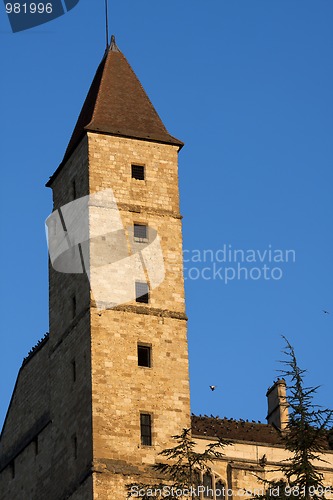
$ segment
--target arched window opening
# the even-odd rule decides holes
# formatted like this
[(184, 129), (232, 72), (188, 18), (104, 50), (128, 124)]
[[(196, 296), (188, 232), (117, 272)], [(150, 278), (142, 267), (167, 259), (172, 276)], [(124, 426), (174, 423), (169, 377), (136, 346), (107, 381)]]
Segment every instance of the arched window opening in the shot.
[(204, 490), (203, 497), (212, 499), (214, 495), (213, 488), (213, 484), (212, 477), (208, 472), (203, 475), (203, 482)]
[(196, 495), (195, 498), (197, 497), (200, 498), (200, 493), (198, 489), (198, 488), (202, 483), (200, 474), (198, 471), (194, 471), (193, 474), (193, 484), (195, 495)]
[(224, 483), (220, 480), (218, 480), (215, 485), (215, 494), (216, 500), (219, 499), (224, 499), (225, 497), (225, 487)]

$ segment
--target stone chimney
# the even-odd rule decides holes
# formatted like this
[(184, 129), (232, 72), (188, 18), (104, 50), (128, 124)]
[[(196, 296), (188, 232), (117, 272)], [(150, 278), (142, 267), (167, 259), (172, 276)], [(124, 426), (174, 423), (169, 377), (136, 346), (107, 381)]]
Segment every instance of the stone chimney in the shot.
[(278, 379), (268, 390), (266, 394), (268, 402), (268, 414), (266, 418), (268, 423), (276, 427), (281, 430), (285, 430), (288, 423), (288, 405), (286, 395), (286, 383), (284, 379)]

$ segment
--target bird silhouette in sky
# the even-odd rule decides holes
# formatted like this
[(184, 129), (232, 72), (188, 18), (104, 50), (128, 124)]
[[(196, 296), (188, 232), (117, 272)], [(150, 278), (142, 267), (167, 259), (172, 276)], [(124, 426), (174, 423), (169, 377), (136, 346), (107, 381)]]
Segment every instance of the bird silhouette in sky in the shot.
[(326, 310), (323, 310), (323, 313), (326, 314), (330, 314), (330, 312)]
[(208, 386), (210, 387), (211, 391), (214, 391), (215, 390), (217, 386), (213, 385)]

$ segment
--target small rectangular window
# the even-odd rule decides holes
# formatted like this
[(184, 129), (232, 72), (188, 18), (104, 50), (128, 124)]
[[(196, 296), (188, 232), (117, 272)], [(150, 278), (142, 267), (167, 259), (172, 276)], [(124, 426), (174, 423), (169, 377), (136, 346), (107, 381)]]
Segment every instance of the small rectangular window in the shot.
[(148, 284), (144, 282), (136, 282), (135, 285), (135, 292), (136, 302), (143, 303), (149, 303), (149, 291)]
[(151, 414), (141, 413), (140, 416), (141, 441), (141, 444), (147, 446), (151, 446), (152, 444), (152, 437)]
[(132, 165), (132, 178), (139, 180), (144, 180), (145, 178), (145, 167), (140, 165)]
[(142, 345), (138, 344), (138, 366), (147, 367), (151, 368), (151, 347), (146, 345)]
[(145, 242), (148, 240), (147, 235), (147, 226), (142, 224), (134, 224), (134, 240), (137, 242)]

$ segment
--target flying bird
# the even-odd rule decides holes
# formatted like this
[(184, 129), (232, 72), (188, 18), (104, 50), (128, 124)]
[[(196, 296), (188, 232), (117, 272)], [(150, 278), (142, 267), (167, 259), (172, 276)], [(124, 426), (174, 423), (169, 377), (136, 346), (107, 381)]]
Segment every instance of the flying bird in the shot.
[(213, 385), (208, 386), (210, 387), (211, 391), (214, 391), (215, 390), (217, 386)]
[(326, 310), (323, 310), (323, 313), (326, 314), (330, 314), (330, 312)]

